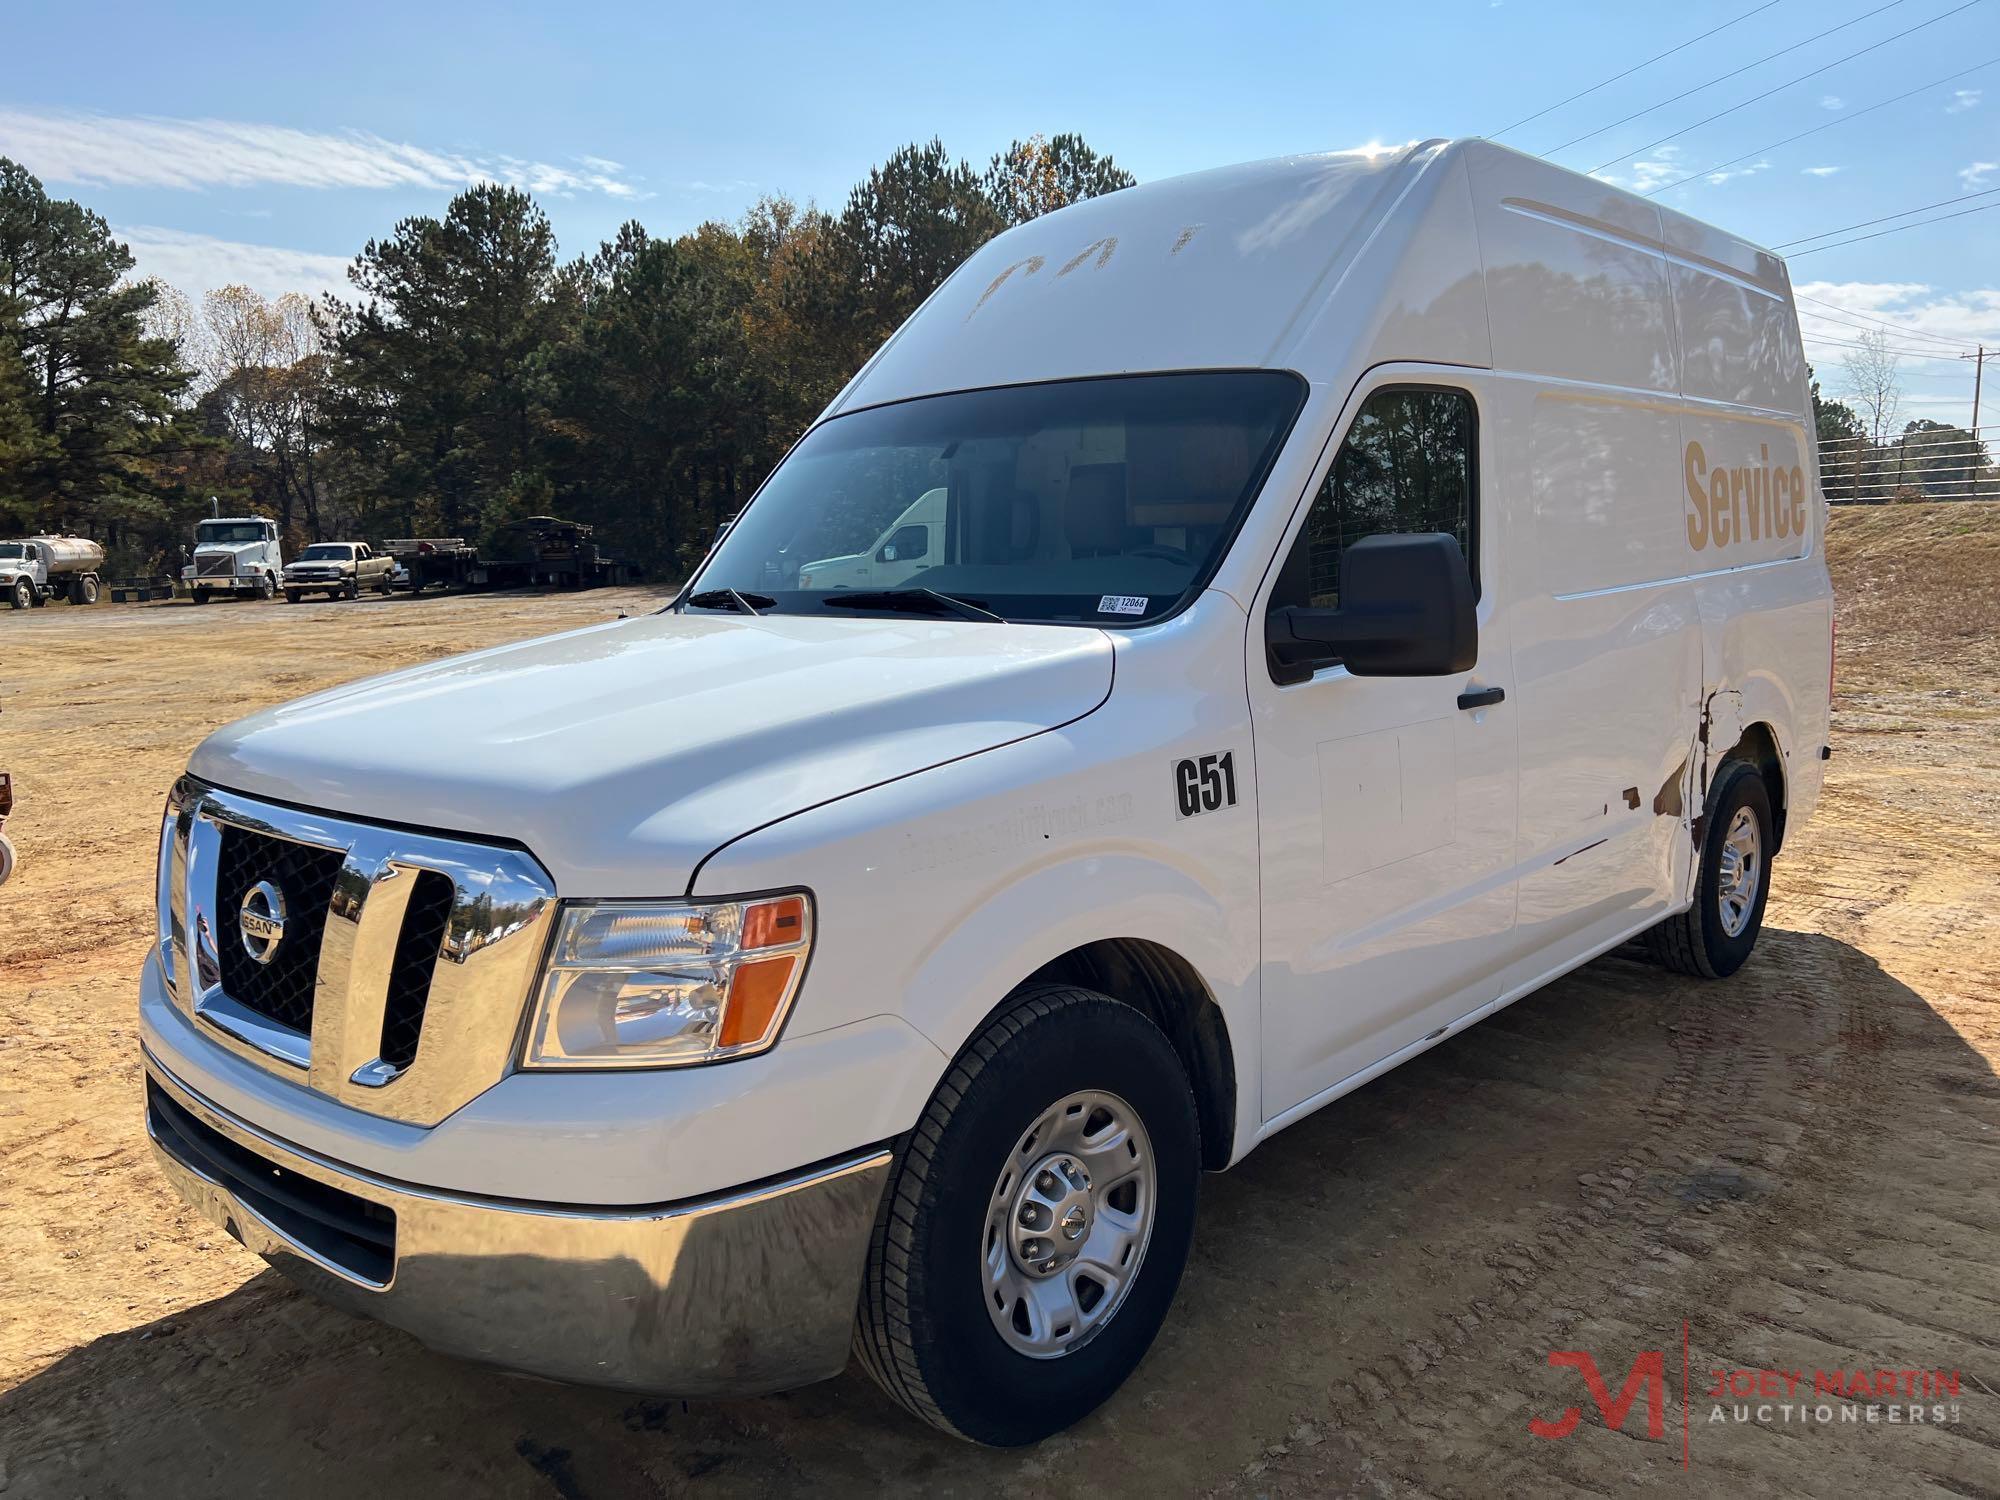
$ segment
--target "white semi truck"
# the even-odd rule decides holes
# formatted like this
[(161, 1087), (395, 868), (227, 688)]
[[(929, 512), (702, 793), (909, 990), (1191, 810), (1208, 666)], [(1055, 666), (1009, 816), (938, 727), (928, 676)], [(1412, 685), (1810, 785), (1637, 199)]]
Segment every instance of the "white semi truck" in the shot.
[(204, 604), (219, 594), (247, 594), (264, 600), (275, 596), (285, 564), (276, 522), (264, 516), (208, 518), (196, 526), (193, 560), (181, 573), (194, 604)]
[(61, 598), (78, 605), (94, 604), (99, 597), (104, 553), (99, 543), (74, 535), (39, 535), (0, 542), (0, 593), (14, 609), (25, 609)]
[[(688, 1396), (775, 1390), (861, 1366), (917, 1417), (987, 1444), (1030, 1443), (1077, 1420), (1120, 1387), (1169, 1314), (1196, 1231), (1200, 1184), (1295, 1122), (1600, 954), (1640, 937), (1664, 969), (1717, 980), (1752, 959), (1775, 858), (1814, 808), (1828, 748), (1832, 603), (1807, 367), (1784, 261), (1656, 202), (1481, 140), (1291, 158), (1132, 187), (1037, 218), (981, 247), (876, 354), (798, 442), (667, 609), (344, 685), (222, 728), (196, 750), (160, 824), (157, 939), (139, 985), (147, 1119), (161, 1169), (198, 1210), (326, 1297), (464, 1356), (561, 1378)], [(808, 588), (796, 557), (834, 561), (847, 575)]]

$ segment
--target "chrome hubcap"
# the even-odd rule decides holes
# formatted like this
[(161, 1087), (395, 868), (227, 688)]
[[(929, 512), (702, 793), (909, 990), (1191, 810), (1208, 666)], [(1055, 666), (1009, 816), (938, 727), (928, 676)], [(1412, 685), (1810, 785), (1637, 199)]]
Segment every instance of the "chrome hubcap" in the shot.
[(1156, 1179), (1149, 1139), (1134, 1109), (1115, 1095), (1089, 1090), (1070, 1095), (1043, 1112), (1022, 1134), (1003, 1166), (990, 1199), (982, 1257), (987, 1309), (1000, 1336), (1016, 1351), (1034, 1358), (1056, 1358), (1083, 1344), (1110, 1320), (1136, 1280), (1154, 1218)]
[(1740, 936), (1748, 924), (1755, 904), (1762, 875), (1761, 840), (1758, 819), (1749, 807), (1737, 811), (1726, 832), (1721, 852), (1718, 885), (1719, 918), (1726, 935), (1732, 938)]

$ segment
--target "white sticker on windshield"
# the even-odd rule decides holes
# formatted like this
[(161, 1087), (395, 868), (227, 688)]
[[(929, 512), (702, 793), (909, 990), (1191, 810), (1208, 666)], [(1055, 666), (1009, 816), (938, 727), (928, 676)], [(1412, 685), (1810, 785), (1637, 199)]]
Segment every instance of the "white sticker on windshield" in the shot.
[(1132, 596), (1106, 595), (1101, 597), (1096, 611), (1103, 614), (1143, 615), (1146, 611), (1149, 601), (1146, 596)]

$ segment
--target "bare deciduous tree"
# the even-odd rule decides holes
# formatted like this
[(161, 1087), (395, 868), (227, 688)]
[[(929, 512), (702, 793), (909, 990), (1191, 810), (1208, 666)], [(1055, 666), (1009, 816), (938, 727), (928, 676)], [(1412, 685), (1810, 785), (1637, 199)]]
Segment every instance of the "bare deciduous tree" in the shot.
[(271, 300), (246, 286), (232, 285), (206, 293), (203, 308), (213, 382), (211, 400), (218, 402), (232, 436), (279, 512), (280, 526), (289, 530), (297, 507), (311, 539), (322, 536), (322, 412), (327, 380), (327, 360), (310, 300), (293, 292)]
[(1866, 425), (1871, 443), (1881, 447), (1898, 423), (1902, 398), (1897, 355), (1890, 350), (1886, 333), (1861, 334), (1856, 348), (1848, 353), (1843, 362), (1846, 379), (1845, 392)]

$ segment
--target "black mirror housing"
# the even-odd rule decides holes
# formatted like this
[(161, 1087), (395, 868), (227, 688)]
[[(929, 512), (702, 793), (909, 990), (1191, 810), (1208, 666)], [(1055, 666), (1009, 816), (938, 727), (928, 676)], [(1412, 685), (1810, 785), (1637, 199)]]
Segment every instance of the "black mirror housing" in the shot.
[(1339, 660), (1353, 676), (1442, 676), (1470, 670), (1477, 660), (1477, 619), (1469, 570), (1457, 539), (1447, 532), (1371, 535), (1347, 547), (1340, 560), (1340, 608), (1322, 609), (1293, 606), (1271, 610), (1266, 621), (1267, 646), (1277, 681), (1304, 681), (1316, 665)]

